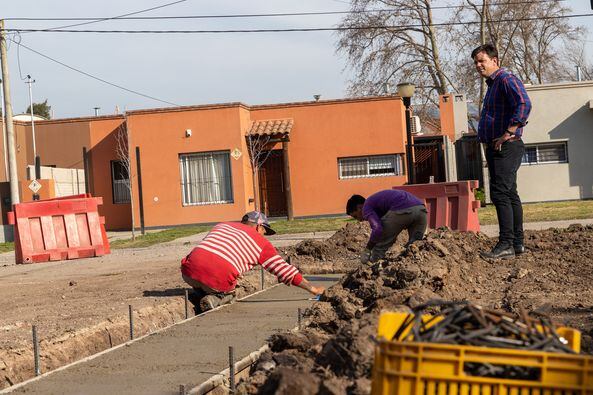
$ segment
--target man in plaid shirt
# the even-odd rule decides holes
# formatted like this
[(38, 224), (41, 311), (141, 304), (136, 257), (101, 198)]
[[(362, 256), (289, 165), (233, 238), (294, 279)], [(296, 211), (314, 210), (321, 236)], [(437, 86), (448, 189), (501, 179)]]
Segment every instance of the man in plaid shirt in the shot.
[(526, 124), (531, 108), (531, 103), (523, 84), (519, 79), (508, 71), (500, 67), (497, 49), (491, 43), (477, 47), (471, 54), (477, 71), (486, 81), (488, 89), (484, 98), (478, 129), (478, 136), (481, 142), (486, 145), (486, 157), (489, 171), (491, 199), (496, 208), (499, 225), (499, 241), (492, 251), (482, 253), (483, 257), (493, 259), (508, 259), (524, 252), (523, 237), (523, 212), (520, 198), (517, 192), (516, 178), (525, 149), (522, 139), (523, 128)]

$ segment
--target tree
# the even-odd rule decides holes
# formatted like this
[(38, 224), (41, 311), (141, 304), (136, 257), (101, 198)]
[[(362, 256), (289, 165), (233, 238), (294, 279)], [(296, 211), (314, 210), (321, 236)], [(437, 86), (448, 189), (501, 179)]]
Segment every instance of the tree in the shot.
[(246, 138), (252, 173), (255, 209), (261, 212), (265, 211), (262, 205), (258, 187), (259, 183), (259, 170), (271, 154), (271, 150), (270, 147), (272, 136), (268, 134), (248, 134)]
[[(351, 4), (351, 13), (346, 16), (339, 27), (345, 29), (340, 31), (337, 46), (338, 52), (347, 55), (348, 65), (356, 71), (356, 76), (350, 88), (350, 93), (357, 95), (375, 95), (383, 93), (384, 87), (390, 80), (414, 82), (419, 88), (418, 94), (424, 103), (438, 104), (438, 94), (445, 94), (453, 85), (444, 66), (448, 61), (443, 43), (439, 40), (445, 37), (438, 35), (435, 27), (431, 0), (353, 0)], [(389, 8), (390, 12), (371, 12), (379, 8)]]
[(130, 152), (130, 137), (128, 129), (127, 115), (125, 115), (125, 122), (119, 125), (114, 135), (116, 143), (115, 152), (116, 150), (116, 157), (122, 168), (122, 174), (120, 178), (125, 182), (120, 183), (129, 193), (129, 199), (131, 212), (132, 234), (132, 240), (135, 240), (135, 225), (134, 204), (132, 182), (133, 177), (132, 172), (131, 159), (129, 154)]
[(438, 95), (454, 91), (466, 93), (470, 102), (481, 103), (485, 89), (475, 71), (470, 55), (472, 49), (483, 43), (490, 42), (498, 47), (501, 65), (508, 68), (527, 83), (543, 83), (559, 81), (569, 69), (574, 73), (574, 63), (562, 55), (563, 49), (581, 41), (584, 29), (572, 26), (567, 19), (552, 19), (547, 17), (566, 15), (571, 11), (561, 0), (551, 0), (544, 2), (525, 2), (477, 0), (465, 0), (449, 13), (449, 25), (435, 25), (432, 0), (352, 0), (351, 11), (338, 26), (344, 29), (338, 33), (337, 52), (346, 55), (349, 67), (356, 72), (350, 87), (350, 93), (355, 95), (382, 94), (387, 81), (409, 81), (416, 84), (418, 93), (415, 98), (416, 114), (424, 112), (430, 113), (426, 106), (438, 107)]
[[(51, 119), (51, 107), (52, 106), (48, 105), (48, 101), (47, 98), (44, 102), (38, 103), (33, 103), (33, 114), (36, 115), (43, 117), (46, 119)], [(30, 114), (30, 110), (31, 106), (28, 106), (26, 112), (28, 114)]]
[(485, 89), (484, 81), (476, 77), (469, 51), (482, 43), (491, 43), (498, 47), (500, 66), (507, 68), (526, 83), (537, 84), (561, 81), (565, 79), (568, 70), (572, 70), (574, 75), (574, 63), (565, 54), (565, 48), (570, 48), (582, 41), (584, 31), (582, 27), (572, 26), (567, 19), (558, 18), (554, 19), (545, 17), (567, 15), (572, 10), (564, 5), (563, 0), (554, 0), (543, 2), (490, 2), (486, 0), (478, 5), (472, 0), (466, 0), (467, 7), (457, 9), (450, 22), (459, 22), (478, 19), (479, 24), (458, 24), (449, 30), (449, 41), (456, 52), (462, 55), (455, 60), (455, 68), (460, 71), (453, 76), (461, 90), (467, 93), (480, 108)]

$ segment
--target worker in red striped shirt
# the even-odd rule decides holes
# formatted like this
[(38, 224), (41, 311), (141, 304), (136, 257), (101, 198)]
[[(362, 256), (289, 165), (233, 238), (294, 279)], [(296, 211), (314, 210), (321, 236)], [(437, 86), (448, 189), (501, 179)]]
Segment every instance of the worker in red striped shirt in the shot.
[(201, 311), (210, 310), (233, 299), (234, 290), (241, 275), (259, 264), (267, 271), (275, 275), (279, 281), (289, 285), (295, 285), (315, 295), (319, 295), (324, 292), (324, 287), (316, 287), (309, 283), (295, 267), (288, 263), (280, 256), (272, 245), (263, 235), (271, 235), (275, 234), (264, 214), (256, 211), (245, 214), (241, 222), (225, 222), (217, 224), (188, 256), (182, 259), (181, 264), (182, 279), (193, 288), (196, 293), (195, 297), (200, 298), (199, 305)]

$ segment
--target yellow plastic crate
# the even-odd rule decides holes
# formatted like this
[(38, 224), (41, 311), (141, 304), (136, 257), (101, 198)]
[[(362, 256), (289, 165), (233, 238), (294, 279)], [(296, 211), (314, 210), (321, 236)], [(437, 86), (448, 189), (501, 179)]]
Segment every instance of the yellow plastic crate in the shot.
[[(383, 339), (392, 337), (399, 325), (394, 327), (393, 323), (400, 319), (392, 314), (400, 314), (404, 320), (406, 313), (387, 313), (386, 319), (382, 315), (379, 324), (380, 341), (376, 349), (372, 378), (372, 394), (425, 395), (586, 395), (593, 395), (593, 357), (589, 356), (495, 348), (396, 341), (388, 341)], [(467, 364), (485, 364), (527, 367), (537, 374), (533, 380), (507, 379), (473, 376), (466, 373)], [(567, 339), (572, 349), (580, 348), (580, 333), (574, 329), (564, 328), (558, 333)]]

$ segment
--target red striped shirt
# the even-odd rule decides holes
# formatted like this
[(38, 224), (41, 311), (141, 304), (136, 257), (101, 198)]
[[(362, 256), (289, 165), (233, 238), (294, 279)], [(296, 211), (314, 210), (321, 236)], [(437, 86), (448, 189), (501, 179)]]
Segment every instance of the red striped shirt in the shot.
[(222, 292), (228, 292), (235, 288), (238, 277), (259, 264), (267, 271), (275, 275), (279, 281), (289, 285), (299, 285), (303, 278), (297, 268), (287, 263), (277, 252), (270, 242), (253, 227), (239, 223), (229, 222), (216, 225), (192, 252), (182, 260), (182, 273), (209, 287)]

